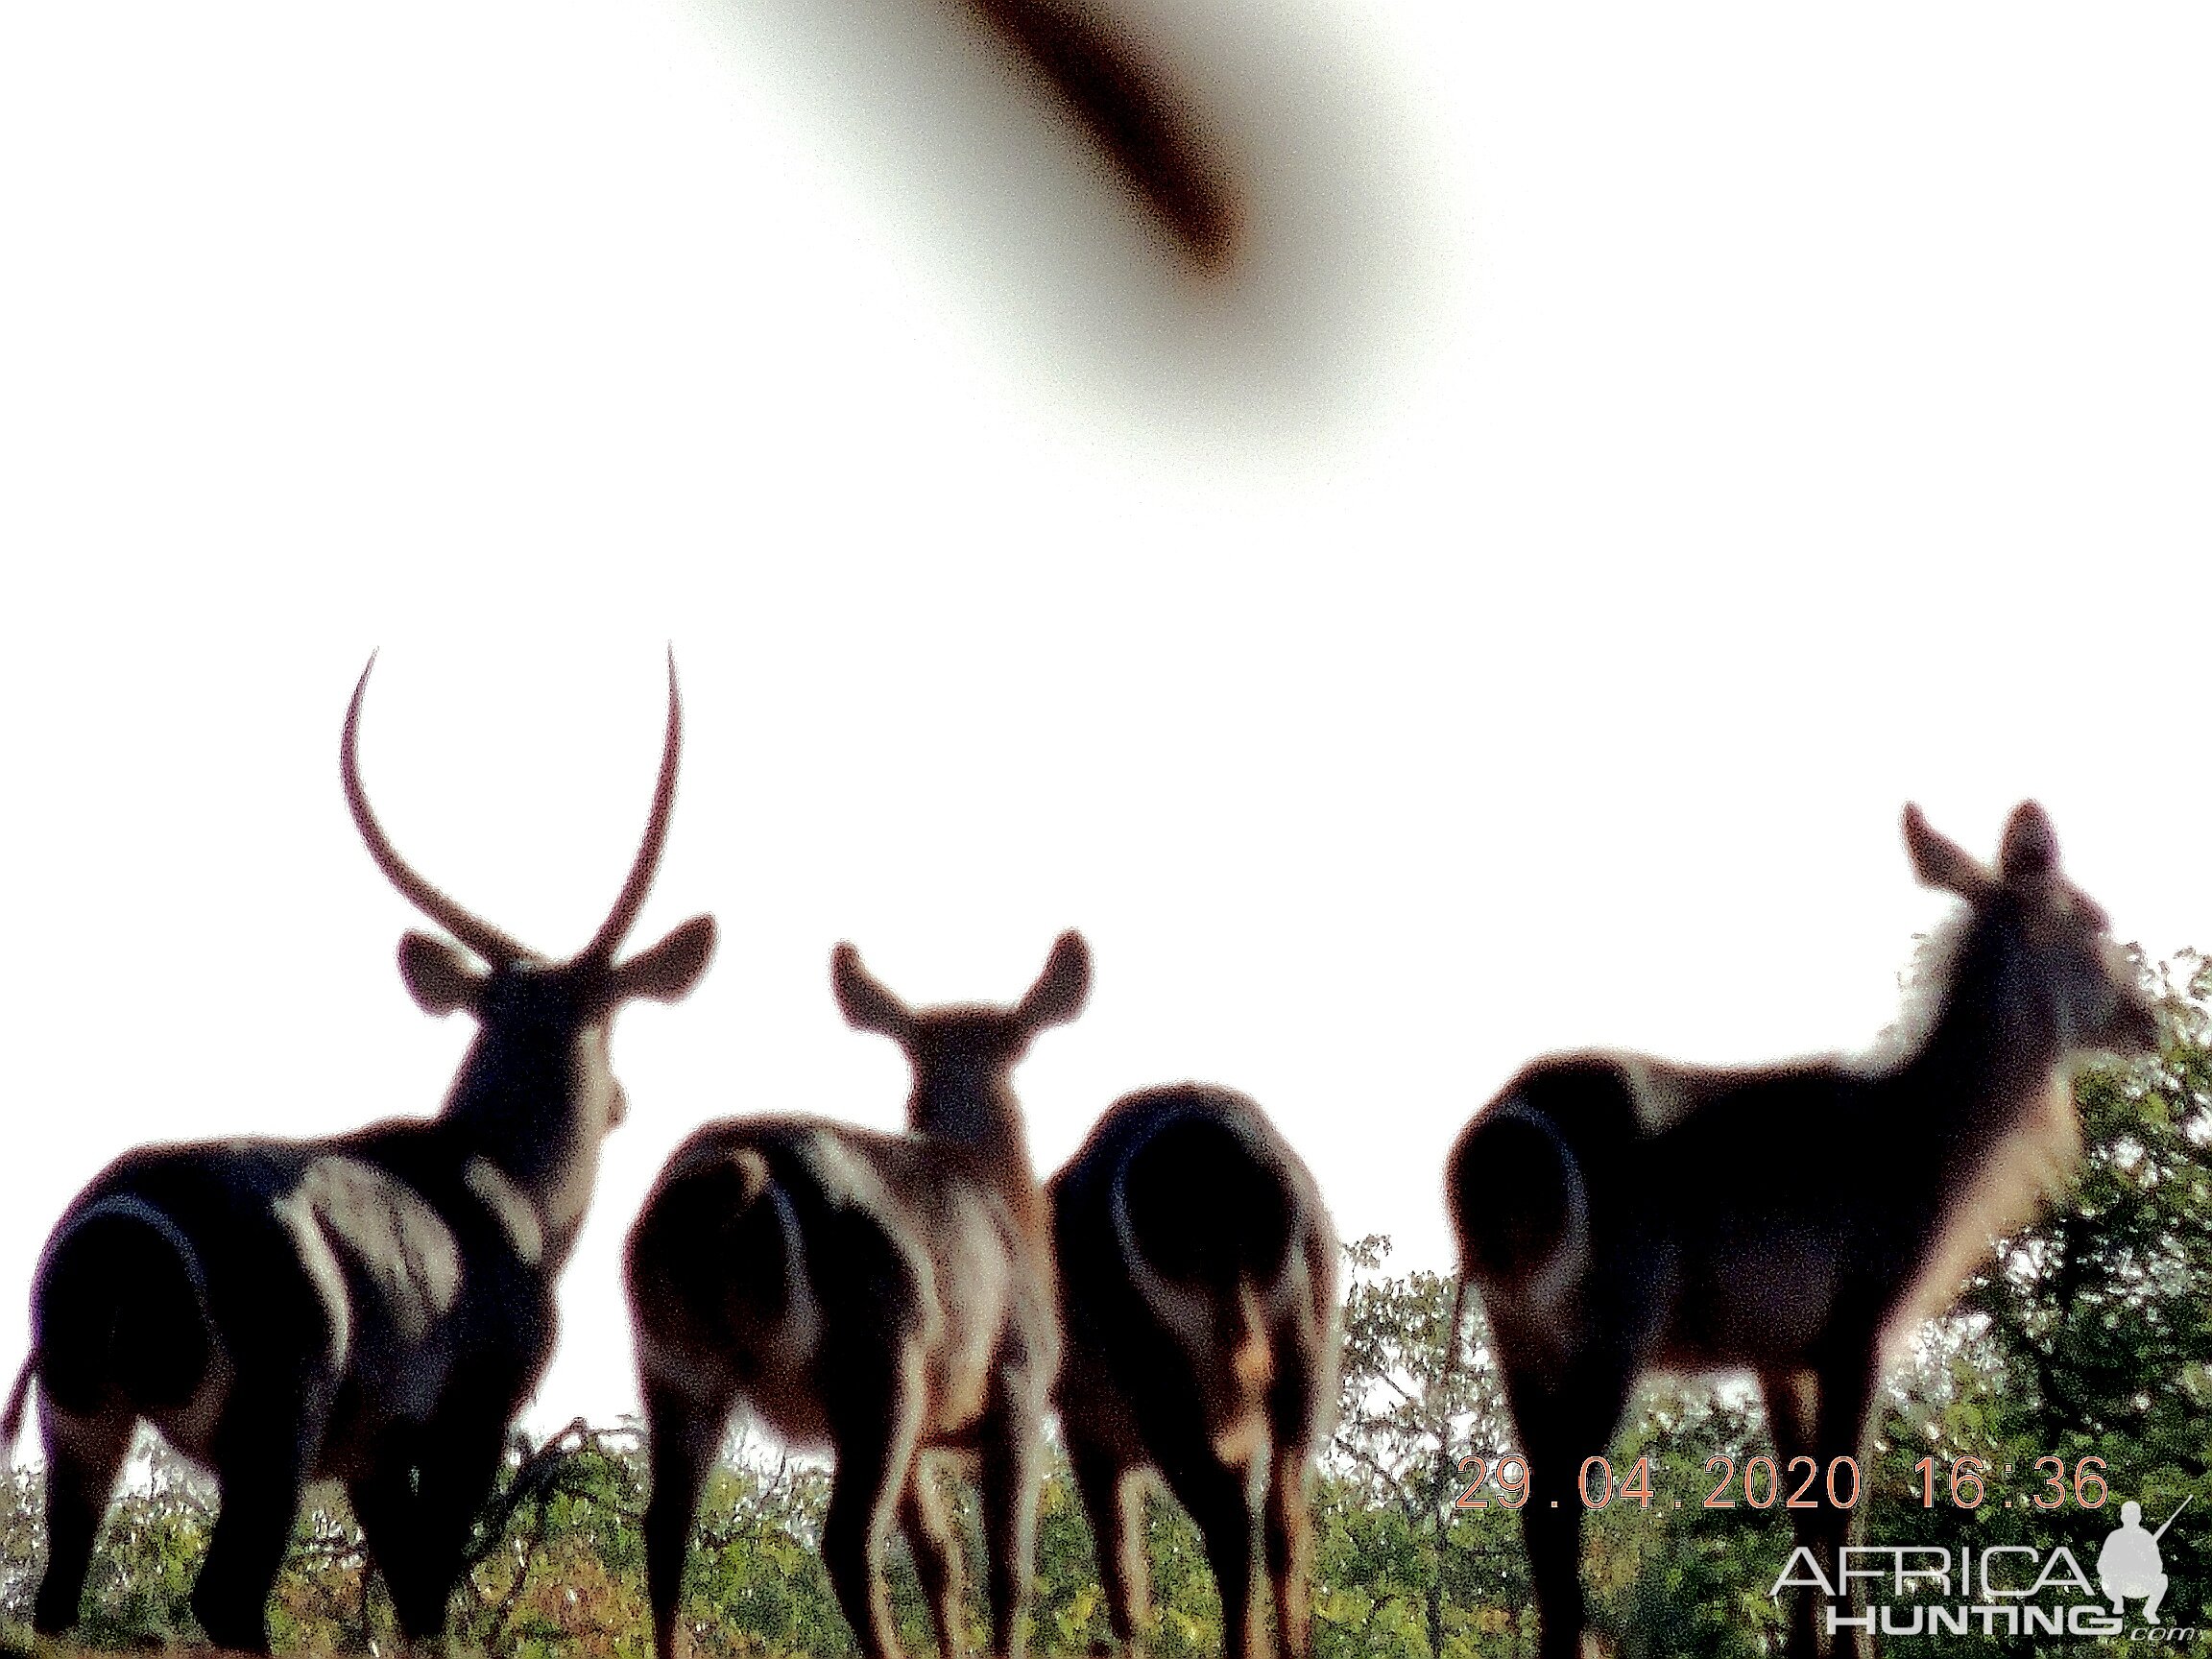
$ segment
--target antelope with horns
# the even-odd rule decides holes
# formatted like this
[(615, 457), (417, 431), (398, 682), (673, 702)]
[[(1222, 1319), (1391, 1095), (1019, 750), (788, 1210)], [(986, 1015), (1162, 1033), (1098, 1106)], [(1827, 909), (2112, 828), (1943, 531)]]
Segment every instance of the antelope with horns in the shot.
[(1229, 1659), (1253, 1659), (1262, 1649), (1252, 1565), (1262, 1535), (1276, 1615), (1276, 1653), (1305, 1655), (1310, 1634), (1305, 1586), (1311, 1543), (1308, 1477), (1334, 1417), (1340, 1328), (1335, 1281), (1335, 1238), (1311, 1176), (1253, 1100), (1227, 1089), (1185, 1083), (1140, 1092), (1116, 1102), (1049, 1187), (1068, 1354), (1057, 1395), (1064, 1434), (1098, 1551), (1114, 1631), (1131, 1654), (1142, 1652), (1139, 1620), (1145, 1600), (1144, 1475), (1156, 1468), (1197, 1524), (1220, 1592)]
[(48, 1559), (33, 1613), (37, 1631), (58, 1634), (75, 1623), (96, 1533), (139, 1418), (215, 1475), (222, 1506), (191, 1603), (209, 1639), (224, 1648), (268, 1653), (265, 1611), (306, 1479), (342, 1480), (411, 1644), (440, 1638), (472, 1521), (490, 1493), (509, 1420), (536, 1386), (554, 1343), (555, 1282), (585, 1220), (603, 1138), (626, 1110), (608, 1054), (613, 1016), (630, 998), (681, 998), (705, 970), (716, 934), (710, 917), (693, 918), (645, 952), (617, 963), (616, 950), (640, 910), (667, 834), (681, 743), (673, 660), (659, 783), (642, 843), (612, 912), (583, 951), (564, 963), (546, 960), (463, 908), (402, 861), (371, 812), (356, 766), (356, 737), (367, 669), (353, 694), (341, 741), (341, 778), (354, 822), (376, 864), (407, 899), (460, 944), (410, 931), (398, 946), (400, 976), (425, 1013), (469, 1012), (482, 1025), (440, 1113), (313, 1141), (242, 1140), (142, 1148), (118, 1159), (70, 1205), (43, 1252), (33, 1294), (35, 1348), (4, 1416), (10, 1445), (35, 1380), (47, 1468)]
[[(2080, 1138), (2067, 1076), (2085, 1051), (2144, 1052), (2157, 1041), (2153, 1011), (2101, 909), (2061, 875), (2050, 820), (2031, 802), (2011, 813), (1993, 871), (1940, 835), (1908, 805), (1903, 833), (1918, 878), (1965, 902), (1928, 957), (1921, 1031), (1883, 1064), (1855, 1067), (1832, 1060), (1736, 1070), (1699, 1070), (1636, 1056), (1580, 1055), (1535, 1062), (1472, 1120), (1450, 1156), (1445, 1187), (1465, 1273), (1481, 1293), (1532, 1485), (1522, 1514), (1547, 1659), (1576, 1654), (1584, 1611), (1578, 1574), (1579, 1470), (1609, 1446), (1639, 1371), (1747, 1368), (1758, 1376), (1786, 1479), (1862, 1453), (1885, 1346), (1946, 1302), (1996, 1235), (2024, 1218), (2072, 1160)], [(1791, 1514), (1798, 1538), (1832, 1583), (1853, 1513), (1830, 1499)], [(1809, 1595), (1794, 1610), (1789, 1651), (1815, 1655), (1824, 1640)]]
[(626, 1270), (652, 1457), (652, 1493), (645, 1520), (649, 1591), (659, 1659), (674, 1659), (682, 1569), (700, 1494), (733, 1412), (741, 1402), (789, 1444), (833, 1448), (836, 1465), (821, 1548), (840, 1605), (871, 1659), (899, 1654), (882, 1577), (884, 1538), (895, 1514), (911, 1546), (945, 1659), (961, 1651), (956, 1552), (928, 1471), (932, 1452), (971, 1453), (978, 1462), (995, 1652), (1021, 1655), (1036, 1513), (1039, 1431), (1058, 1363), (1059, 1336), (1046, 1216), (1010, 1076), (1040, 1028), (1074, 1019), (1089, 994), (1090, 955), (1078, 934), (1059, 938), (1039, 979), (1014, 1007), (957, 1006), (913, 1011), (869, 974), (849, 944), (832, 952), (833, 992), (849, 1023), (897, 1041), (913, 1068), (906, 1134), (889, 1136), (805, 1117), (737, 1118), (705, 1126), (670, 1158), (629, 1238)]

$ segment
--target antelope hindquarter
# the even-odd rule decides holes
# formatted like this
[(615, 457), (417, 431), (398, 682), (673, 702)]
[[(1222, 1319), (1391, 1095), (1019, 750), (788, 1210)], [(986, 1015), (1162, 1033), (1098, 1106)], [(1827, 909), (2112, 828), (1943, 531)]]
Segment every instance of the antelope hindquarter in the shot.
[(1220, 1590), (1229, 1659), (1249, 1659), (1262, 1649), (1252, 1562), (1263, 1544), (1281, 1655), (1304, 1655), (1310, 1636), (1305, 1582), (1311, 1551), (1309, 1477), (1333, 1422), (1340, 1334), (1334, 1233), (1311, 1175), (1254, 1101), (1226, 1088), (1185, 1083), (1140, 1092), (1118, 1100), (1049, 1186), (1068, 1351), (1056, 1398), (1070, 1458), (1097, 1546), (1114, 1631), (1132, 1654), (1141, 1652), (1148, 1551), (1142, 1524), (1143, 1475), (1156, 1468), (1197, 1524)]

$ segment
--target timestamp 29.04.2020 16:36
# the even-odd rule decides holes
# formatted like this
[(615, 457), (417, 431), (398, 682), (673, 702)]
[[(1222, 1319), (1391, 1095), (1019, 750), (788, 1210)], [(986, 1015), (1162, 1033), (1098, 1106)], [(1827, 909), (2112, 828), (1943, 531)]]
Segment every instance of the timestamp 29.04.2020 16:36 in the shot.
[[(1831, 1459), (1825, 1470), (1811, 1456), (1792, 1457), (1782, 1468), (1763, 1455), (1745, 1460), (1740, 1478), (1733, 1458), (1716, 1455), (1704, 1467), (1719, 1478), (1700, 1506), (1726, 1510), (1738, 1506), (1734, 1488), (1741, 1486), (1743, 1503), (1763, 1510), (1780, 1502), (1785, 1508), (1855, 1508), (1863, 1489), (1858, 1460), (1845, 1455)], [(1528, 1461), (1510, 1450), (1490, 1457), (1472, 1454), (1457, 1460), (1456, 1472), (1468, 1481), (1452, 1503), (1457, 1510), (1526, 1507), (1531, 1490)], [(2106, 1500), (2105, 1460), (2094, 1455), (2078, 1458), (2071, 1469), (2059, 1455), (2049, 1455), (2034, 1460), (2044, 1490), (2003, 1501), (2052, 1511), (2072, 1503), (2082, 1509), (2102, 1508)], [(1654, 1499), (1648, 1456), (1639, 1456), (1624, 1477), (1617, 1477), (1608, 1457), (1595, 1455), (1583, 1460), (1576, 1487), (1586, 1509), (1600, 1510), (1619, 1499), (1647, 1509)], [(1932, 1509), (1943, 1485), (1954, 1507), (1976, 1509), (1990, 1498), (1991, 1460), (1966, 1455), (1950, 1461), (1946, 1481), (1939, 1484), (1936, 1458), (1924, 1457), (1912, 1467), (1921, 1479), (1911, 1491)], [(1785, 1496), (1783, 1487), (1793, 1479), (1796, 1486)], [(2008, 1463), (2002, 1473), (2009, 1479), (2015, 1466)], [(1482, 1495), (1487, 1485), (1497, 1496)]]

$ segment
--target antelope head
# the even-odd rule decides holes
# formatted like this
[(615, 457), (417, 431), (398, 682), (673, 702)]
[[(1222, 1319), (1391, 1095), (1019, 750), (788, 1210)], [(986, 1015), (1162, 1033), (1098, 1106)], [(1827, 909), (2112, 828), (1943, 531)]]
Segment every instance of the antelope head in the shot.
[(2007, 992), (2021, 1004), (2010, 1014), (2013, 1035), (2052, 1049), (2054, 1061), (2083, 1050), (2104, 1049), (2126, 1055), (2155, 1050), (2158, 1023), (2133, 959), (2110, 935), (2108, 918), (2100, 906), (2061, 873), (2054, 829), (2042, 806), (2024, 801), (2008, 820), (1996, 866), (1991, 869), (1933, 829), (1915, 805), (1905, 809), (1903, 831), (1915, 873), (1923, 882), (1963, 898), (1972, 910), (1963, 949), (1992, 948), (2008, 966)]
[(1010, 1133), (1020, 1142), (1022, 1119), (1009, 1079), (1039, 1029), (1072, 1020), (1081, 1012), (1089, 992), (1092, 966), (1082, 936), (1071, 930), (1060, 935), (1038, 980), (1013, 1007), (961, 1004), (915, 1011), (868, 973), (852, 944), (839, 943), (831, 957), (833, 990), (841, 1011), (854, 1028), (887, 1035), (904, 1050), (915, 1079), (908, 1104), (909, 1128), (919, 1133), (976, 1143), (996, 1142)]
[(372, 661), (353, 691), (341, 744), (341, 776), (353, 820), (373, 860), (403, 896), (458, 943), (412, 930), (400, 940), (397, 965), (417, 1004), (434, 1017), (464, 1010), (477, 1019), (480, 1028), (440, 1115), (475, 1142), (477, 1150), (529, 1205), (563, 1252), (580, 1226), (595, 1176), (599, 1142), (625, 1116), (626, 1099), (611, 1067), (610, 1039), (614, 1014), (632, 998), (676, 1001), (689, 992), (709, 963), (717, 934), (711, 916), (694, 917), (641, 952), (617, 961), (617, 951), (639, 912), (661, 854), (672, 809), (681, 740), (681, 713), (672, 657), (663, 752), (650, 817), (632, 869), (609, 915), (585, 949), (563, 962), (547, 959), (469, 911), (411, 868), (399, 855), (371, 811), (357, 768), (357, 727)]

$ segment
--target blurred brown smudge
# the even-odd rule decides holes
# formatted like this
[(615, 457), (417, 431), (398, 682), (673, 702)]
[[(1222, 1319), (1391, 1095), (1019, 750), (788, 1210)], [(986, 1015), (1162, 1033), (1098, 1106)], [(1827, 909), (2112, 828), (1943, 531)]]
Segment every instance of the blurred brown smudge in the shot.
[(1166, 76), (1130, 36), (1079, 0), (970, 0), (978, 15), (1053, 87), (1088, 136), (1099, 147), (1144, 210), (1167, 231), (1181, 252), (1204, 275), (1220, 276), (1235, 263), (1240, 239), (1241, 204), (1225, 175), (1217, 146), (1210, 142), (1186, 104), (1177, 98)]

